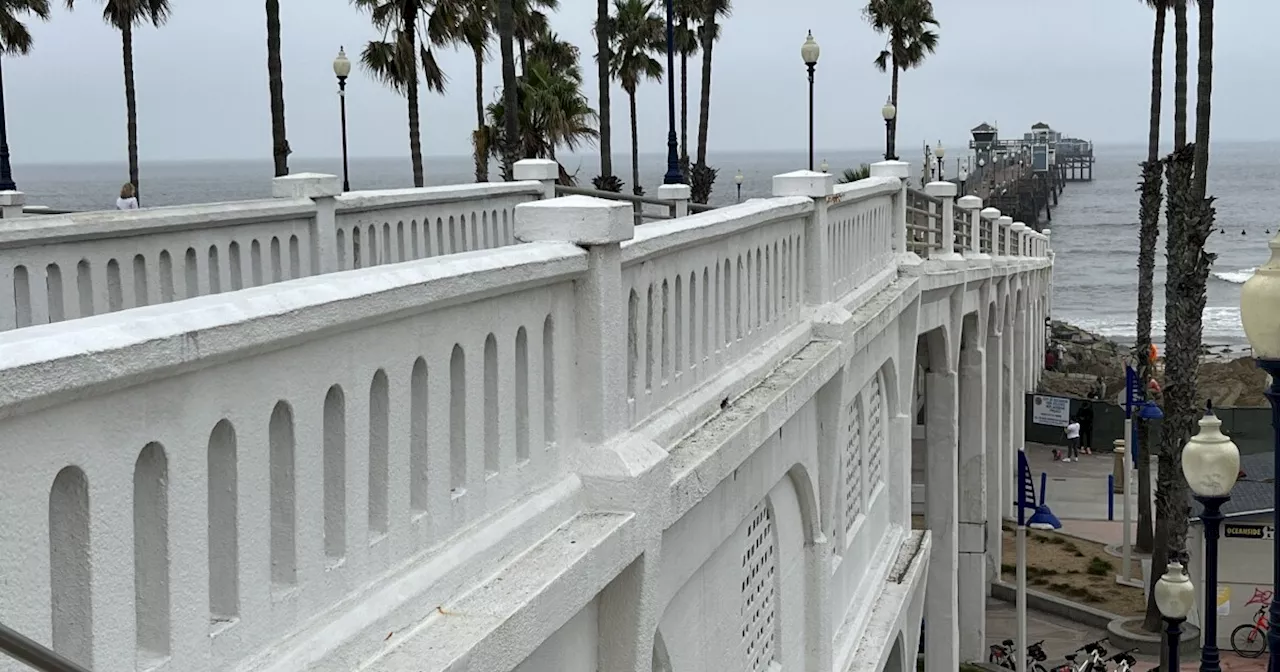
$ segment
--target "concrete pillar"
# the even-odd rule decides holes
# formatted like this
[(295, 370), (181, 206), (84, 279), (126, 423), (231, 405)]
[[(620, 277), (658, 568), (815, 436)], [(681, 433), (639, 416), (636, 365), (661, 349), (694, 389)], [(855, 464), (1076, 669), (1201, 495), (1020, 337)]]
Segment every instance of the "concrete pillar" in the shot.
[(543, 190), (541, 198), (546, 199), (555, 199), (555, 188), (559, 175), (559, 166), (556, 161), (548, 159), (522, 159), (515, 163), (513, 169), (513, 178), (518, 181), (537, 181), (541, 183)]
[(1000, 253), (997, 247), (997, 237), (998, 225), (997, 221), (1001, 215), (1000, 210), (992, 207), (982, 208), (979, 214), (981, 220), (980, 231), (986, 231), (988, 239), (989, 251), (983, 253), (982, 257), (991, 256), (996, 256)]
[(658, 199), (671, 202), (673, 210), (673, 217), (686, 217), (689, 213), (689, 202), (691, 198), (691, 186), (683, 184), (664, 184), (659, 187), (657, 197)]
[(1001, 230), (1005, 238), (1005, 242), (1004, 246), (997, 249), (996, 254), (1005, 257), (1012, 256), (1013, 245), (1011, 241), (1013, 237), (1009, 230), (1013, 223), (1012, 216), (1003, 215), (996, 219), (997, 228), (993, 232), (993, 240), (998, 242)]
[(1010, 228), (1010, 256), (1026, 256), (1026, 251), (1025, 246), (1027, 226), (1022, 222), (1014, 222)]
[[(806, 670), (832, 670), (832, 649), (833, 625), (828, 601), (823, 599), (805, 600)], [(806, 590), (808, 595), (828, 595), (832, 568), (832, 539), (824, 535), (805, 545), (805, 566)], [(651, 668), (645, 668), (642, 672), (651, 672)]]
[[(958, 462), (958, 378), (955, 371), (932, 363), (926, 377), (926, 524), (932, 535), (932, 549), (926, 585), (925, 606), (926, 672), (955, 672), (960, 664), (958, 604), (958, 494), (957, 490)], [(942, 359), (944, 355), (932, 351), (930, 359)]]
[(982, 208), (982, 199), (972, 195), (960, 196), (955, 205), (966, 214), (967, 230), (969, 242), (963, 253), (966, 258), (975, 258), (982, 257), (981, 253), (979, 225), (981, 220), (979, 212)]
[(959, 587), (959, 632), (961, 661), (982, 660), (986, 642), (985, 619), (986, 581), (986, 506), (987, 492), (985, 415), (986, 381), (985, 340), (981, 334), (968, 334), (960, 355), (959, 378), (959, 509), (958, 579)]
[(900, 191), (894, 198), (894, 219), (895, 223), (892, 244), (892, 249), (900, 260), (909, 255), (915, 261), (920, 260), (908, 247), (906, 203), (909, 174), (909, 163), (902, 161), (893, 160), (873, 163), (870, 168), (870, 176), (875, 177), (889, 177), (899, 179), (901, 183)]
[[(1028, 315), (1024, 305), (1015, 306), (1014, 331), (1014, 365), (1011, 370), (1012, 379), (1011, 383), (1013, 423), (1012, 431), (1014, 452), (1012, 456), (1016, 456), (1016, 451), (1023, 449), (1025, 445), (1024, 425), (1025, 395), (1027, 388), (1028, 334)], [(1025, 302), (1027, 296), (1024, 290), (1023, 301)]]
[[(957, 193), (957, 185), (952, 182), (939, 181), (926, 184), (925, 191), (928, 195), (941, 200), (941, 249), (937, 258), (948, 260), (955, 260), (963, 258), (955, 251), (954, 206), (954, 199)], [(933, 250), (931, 248), (929, 257), (934, 258)]]
[[(599, 632), (597, 658), (600, 670), (616, 670), (620, 672), (651, 672), (653, 664), (653, 645), (660, 615), (657, 603), (657, 592), (660, 566), (657, 546), (643, 553), (606, 586), (600, 595), (598, 619)], [(623, 204), (629, 216), (630, 206)]]
[(830, 302), (832, 293), (830, 261), (828, 253), (828, 231), (827, 198), (834, 194), (835, 178), (832, 174), (804, 170), (773, 176), (773, 195), (777, 197), (792, 196), (801, 196), (813, 198), (814, 210), (806, 223), (805, 276), (805, 303), (810, 306), (819, 306)]
[(569, 196), (518, 204), (515, 210), (515, 236), (522, 242), (555, 241), (572, 243), (586, 249), (588, 254), (588, 268), (584, 277), (576, 283), (575, 382), (579, 396), (577, 423), (581, 445), (595, 447), (627, 430), (626, 340), (616, 336), (625, 332), (627, 323), (621, 277), (621, 242), (634, 237), (634, 222), (630, 204), (584, 196)]
[(339, 271), (338, 256), (336, 210), (336, 197), (342, 193), (341, 182), (339, 176), (316, 173), (299, 173), (273, 178), (272, 185), (273, 198), (287, 198), (291, 199), (310, 198), (316, 207), (316, 214), (312, 221), (311, 235), (311, 273), (315, 275)]
[(0, 191), (0, 219), (9, 219), (23, 216), (23, 208), (25, 204), (25, 196), (24, 192), (18, 191)]
[(985, 398), (986, 431), (985, 442), (989, 449), (986, 461), (987, 485), (986, 555), (988, 581), (999, 579), (1002, 560), (1002, 525), (1003, 512), (1002, 503), (1013, 498), (1006, 475), (1009, 474), (1004, 461), (1006, 450), (1004, 435), (1005, 416), (1002, 404), (1003, 395), (1002, 366), (1004, 349), (1001, 327), (998, 318), (990, 323), (988, 327), (986, 354), (986, 383)]
[[(1015, 379), (1014, 372), (1016, 366), (1014, 359), (1016, 337), (1013, 326), (1016, 319), (1012, 314), (1015, 310), (1011, 306), (1010, 315), (1006, 323), (1001, 341), (1002, 353), (1001, 384), (1001, 404), (1003, 453), (1002, 460), (1003, 469), (1012, 475), (1016, 467), (1017, 443), (1015, 439), (1015, 399), (1017, 395), (1013, 388)], [(1007, 498), (1002, 504), (1007, 515), (1016, 517), (1016, 509), (1011, 498)], [(1016, 298), (1011, 286), (1006, 300), (1011, 303)], [(1012, 487), (1012, 482), (1007, 476), (1005, 481)]]

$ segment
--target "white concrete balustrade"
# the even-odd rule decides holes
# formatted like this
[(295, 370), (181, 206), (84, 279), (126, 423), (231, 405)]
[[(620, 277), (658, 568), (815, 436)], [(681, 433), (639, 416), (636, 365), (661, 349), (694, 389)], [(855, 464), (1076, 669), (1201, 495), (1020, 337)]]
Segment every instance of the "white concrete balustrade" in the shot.
[[(981, 648), (984, 593), (994, 565), (984, 542), (999, 531), (1026, 387), (1034, 380), (1051, 264), (1044, 236), (987, 219), (992, 242), (1007, 234), (1015, 245), (982, 254), (982, 235), (967, 234), (941, 258), (909, 237), (905, 163), (885, 162), (866, 180), (837, 187), (830, 175), (801, 171), (775, 177), (773, 197), (635, 228), (630, 205), (579, 196), (545, 199), (545, 184), (428, 206), (419, 194), (350, 194), (330, 239), (307, 238), (332, 201), (317, 178), (292, 181), (296, 198), (224, 208), (274, 212), (278, 219), (47, 243), (83, 247), (18, 258), (31, 267), (92, 256), (89, 270), (130, 257), (126, 241), (147, 241), (145, 260), (179, 247), (173, 235), (225, 247), (281, 240), (283, 260), (296, 232), (300, 272), (182, 300), (0, 332), (0, 517), (0, 621), (96, 670), (214, 671), (480, 670), (649, 672), (698, 670), (910, 672), (924, 617), (928, 624), (928, 672), (954, 672), (962, 654)], [(924, 394), (927, 530), (911, 529), (914, 399)]]

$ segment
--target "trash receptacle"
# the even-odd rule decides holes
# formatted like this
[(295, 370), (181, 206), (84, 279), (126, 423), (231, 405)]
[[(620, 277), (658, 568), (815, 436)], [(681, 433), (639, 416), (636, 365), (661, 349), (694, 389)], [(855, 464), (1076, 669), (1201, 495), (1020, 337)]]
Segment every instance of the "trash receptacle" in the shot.
[(1116, 439), (1113, 443), (1113, 458), (1114, 462), (1113, 469), (1113, 491), (1116, 495), (1125, 493), (1125, 485), (1127, 481), (1127, 475), (1124, 468), (1125, 458), (1126, 443), (1124, 439)]

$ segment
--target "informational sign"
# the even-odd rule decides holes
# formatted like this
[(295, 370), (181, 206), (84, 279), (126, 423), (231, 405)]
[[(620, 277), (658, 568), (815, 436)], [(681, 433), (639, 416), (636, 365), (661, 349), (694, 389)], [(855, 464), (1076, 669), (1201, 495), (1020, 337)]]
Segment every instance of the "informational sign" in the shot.
[(1223, 586), (1218, 589), (1217, 606), (1217, 612), (1218, 616), (1223, 617), (1230, 615), (1230, 605), (1231, 593), (1230, 586)]
[(1070, 405), (1070, 398), (1036, 395), (1033, 397), (1032, 420), (1034, 424), (1057, 427), (1066, 427), (1069, 421)]
[(1223, 537), (1230, 538), (1256, 539), (1263, 540), (1273, 540), (1275, 536), (1275, 529), (1273, 525), (1257, 524), (1223, 524)]
[(1047, 145), (1037, 145), (1032, 147), (1032, 170), (1035, 172), (1048, 172), (1050, 160), (1049, 157), (1049, 149)]

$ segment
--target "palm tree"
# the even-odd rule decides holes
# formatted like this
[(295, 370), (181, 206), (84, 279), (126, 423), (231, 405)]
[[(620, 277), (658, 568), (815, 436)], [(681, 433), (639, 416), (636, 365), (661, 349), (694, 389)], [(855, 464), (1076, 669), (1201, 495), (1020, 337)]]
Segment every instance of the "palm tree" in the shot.
[(677, 0), (674, 9), (678, 23), (674, 29), (675, 46), (680, 56), (680, 87), (681, 91), (680, 108), (680, 167), (687, 183), (689, 177), (688, 116), (688, 65), (689, 57), (696, 55), (699, 49), (699, 42), (696, 27), (690, 26), (697, 21), (698, 9), (697, 0)]
[(0, 190), (15, 190), (11, 175), (6, 125), (3, 113), (3, 85), (2, 62), (4, 54), (23, 55), (29, 53), (32, 47), (32, 38), (28, 29), (18, 18), (19, 15), (32, 15), (47, 22), (50, 17), (50, 5), (48, 0), (0, 0)]
[(429, 44), (447, 40), (447, 35), (437, 32), (433, 35), (428, 32), (428, 22), (431, 15), (431, 3), (427, 0), (352, 0), (356, 7), (370, 12), (373, 24), (384, 32), (383, 39), (368, 42), (361, 55), (361, 62), (367, 70), (386, 85), (407, 98), (409, 135), (414, 187), (424, 187), (424, 176), (420, 130), (419, 103), (419, 70), (428, 89), (443, 93), (448, 80), (437, 64)]
[(474, 150), (474, 174), (476, 182), (487, 182), (489, 178), (489, 149), (485, 144), (487, 136), (484, 97), (484, 66), (489, 54), (489, 46), (495, 20), (492, 0), (439, 0), (431, 17), (428, 34), (445, 35), (450, 43), (470, 49), (473, 55), (475, 71), (475, 97), (476, 129), (472, 134)]
[(1174, 114), (1174, 149), (1181, 149), (1186, 143), (1187, 109), (1188, 37), (1187, 6), (1189, 0), (1168, 0), (1172, 5), (1175, 21), (1175, 91)]
[[(170, 12), (169, 0), (104, 0), (103, 20), (121, 32), (122, 42), (122, 55), (127, 115), (128, 156), (130, 180), (140, 201), (137, 136), (137, 117), (136, 90), (133, 67), (133, 27), (149, 23), (159, 28), (166, 21)], [(65, 0), (68, 9), (74, 9), (74, 0)]]
[(559, 0), (514, 0), (513, 4), (514, 26), (514, 32), (518, 45), (520, 56), (520, 71), (523, 72), (528, 58), (528, 45), (533, 42), (550, 28), (546, 12), (553, 12), (559, 10)]
[(580, 86), (584, 80), (580, 62), (580, 49), (571, 43), (561, 40), (557, 34), (548, 30), (537, 36), (528, 47), (527, 57), (531, 61), (535, 60), (547, 65), (554, 72)]
[[(596, 114), (581, 91), (581, 82), (553, 65), (538, 58), (531, 44), (525, 72), (520, 79), (518, 116), (521, 135), (516, 142), (521, 158), (556, 158), (557, 148), (564, 147), (572, 151), (595, 139), (598, 135), (594, 125)], [(495, 149), (503, 144), (505, 106), (501, 100), (488, 106), (489, 132), (494, 139), (492, 145)]]
[(503, 98), (505, 110), (502, 161), (503, 178), (508, 181), (514, 179), (513, 171), (519, 148), (516, 140), (519, 136), (518, 101), (518, 81), (516, 75), (514, 53), (515, 22), (513, 0), (498, 0), (498, 27), (503, 83)]
[(631, 130), (631, 146), (633, 193), (643, 195), (643, 189), (640, 184), (638, 161), (638, 136), (636, 94), (638, 87), (643, 80), (662, 81), (663, 67), (653, 55), (665, 49), (665, 22), (651, 11), (655, 0), (615, 0), (616, 16), (613, 20), (611, 32), (613, 39), (612, 76), (620, 82), (629, 99)]
[[(876, 32), (887, 36), (887, 44), (874, 61), (880, 72), (892, 71), (890, 102), (901, 111), (898, 105), (899, 73), (922, 64), (929, 54), (935, 53), (938, 42), (938, 34), (930, 28), (940, 25), (934, 16), (931, 0), (869, 0), (863, 11), (865, 18)], [(897, 116), (889, 124), (889, 155), (895, 155)]]
[(279, 0), (266, 0), (265, 4), (267, 23), (267, 63), (269, 80), (270, 106), (272, 123), (273, 155), (275, 166), (275, 176), (288, 175), (288, 156), (290, 152), (286, 134), (281, 53), (281, 30), (279, 14)]
[(697, 143), (696, 163), (705, 166), (706, 160), (711, 89), (713, 48), (720, 35), (719, 19), (727, 18), (732, 13), (731, 0), (698, 0), (697, 18), (700, 23), (697, 30), (697, 34), (702, 54), (702, 63), (699, 120)]
[(861, 163), (858, 168), (845, 168), (837, 182), (840, 183), (850, 183), (869, 178), (871, 172), (870, 165), (866, 163)]
[[(1163, 48), (1167, 14), (1168, 0), (1141, 0), (1155, 11), (1155, 26), (1153, 39), (1151, 95), (1147, 160), (1142, 165), (1139, 217), (1140, 221), (1138, 268), (1138, 308), (1136, 324), (1136, 343), (1134, 353), (1139, 378), (1145, 391), (1152, 374), (1152, 367), (1148, 355), (1152, 341), (1151, 330), (1154, 296), (1154, 277), (1155, 253), (1159, 235), (1159, 217), (1162, 198), (1162, 165), (1159, 159), (1159, 135), (1161, 119)], [(1152, 548), (1150, 459), (1138, 460), (1138, 530), (1136, 548), (1141, 552), (1150, 552)], [(1147, 420), (1138, 419), (1140, 439), (1139, 455), (1149, 456), (1150, 434)]]
[(596, 188), (603, 190), (620, 191), (622, 185), (613, 174), (612, 167), (611, 122), (611, 107), (610, 98), (612, 63), (611, 47), (612, 39), (612, 19), (609, 12), (609, 0), (597, 0), (597, 15), (595, 25), (598, 96), (599, 102), (599, 142), (601, 173), (593, 181)]

